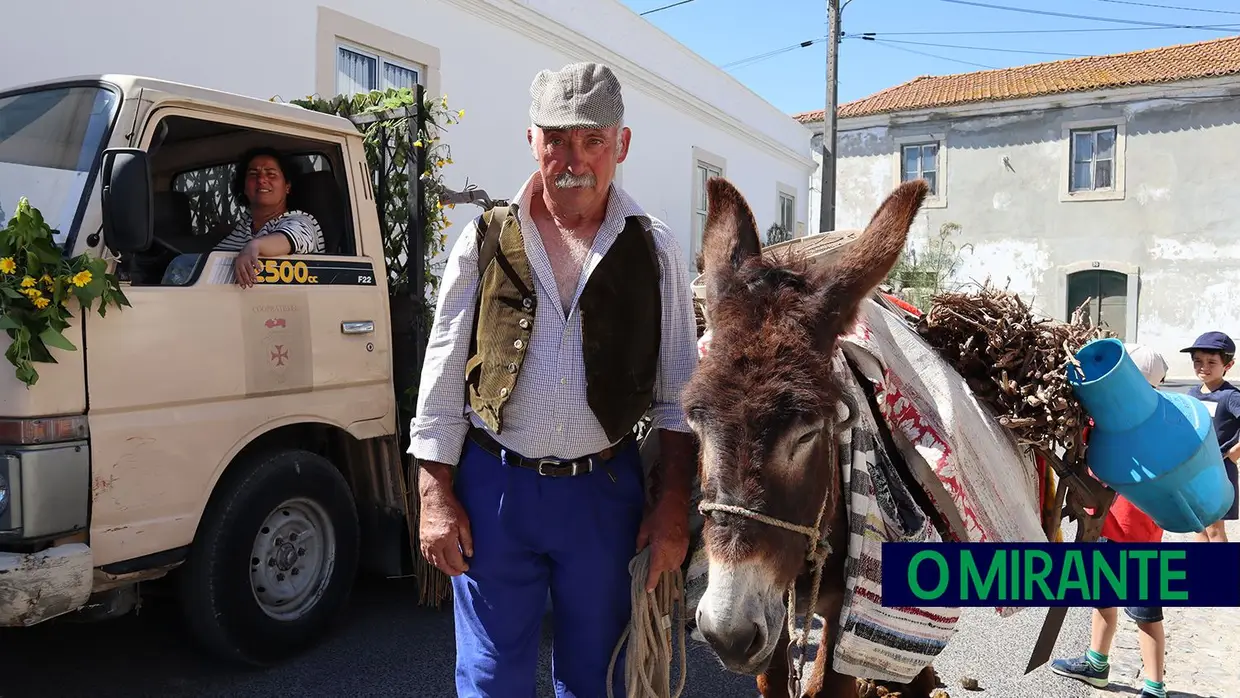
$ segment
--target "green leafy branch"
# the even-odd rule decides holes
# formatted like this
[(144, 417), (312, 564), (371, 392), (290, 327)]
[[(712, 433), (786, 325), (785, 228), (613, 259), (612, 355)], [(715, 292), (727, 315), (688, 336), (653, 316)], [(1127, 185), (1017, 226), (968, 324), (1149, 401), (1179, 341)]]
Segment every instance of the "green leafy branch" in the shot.
[(913, 248), (911, 242), (889, 274), (886, 281), (900, 291), (905, 300), (924, 312), (928, 312), (932, 297), (948, 290), (952, 280), (961, 263), (960, 251), (966, 248), (972, 249), (972, 245), (967, 243), (959, 248), (949, 239), (963, 230), (958, 223), (947, 222), (941, 225), (937, 237), (928, 241), (920, 256)]
[(38, 381), (39, 375), (33, 363), (57, 363), (50, 348), (76, 352), (77, 348), (63, 334), (72, 316), (68, 303), (76, 299), (85, 312), (89, 312), (95, 300), (99, 299), (98, 314), (104, 317), (109, 306), (130, 306), (129, 302), (121, 290), (116, 275), (107, 273), (107, 261), (82, 254), (66, 259), (54, 242), (53, 231), (46, 223), (41, 212), (22, 197), (12, 218), (0, 233), (0, 328), (8, 332), (11, 342), (4, 356), (14, 365), (16, 377), (29, 388)]
[[(408, 209), (410, 181), (408, 163), (414, 160), (418, 148), (425, 152), (425, 167), (421, 174), (427, 196), (422, 234), (425, 261), (423, 287), (430, 290), (426, 311), (426, 327), (430, 324), (440, 278), (430, 261), (444, 251), (447, 240), (446, 229), (452, 225), (447, 212), (453, 205), (442, 205), (437, 195), (428, 193), (442, 190), (442, 170), (453, 163), (450, 146), (441, 139), (444, 126), (459, 123), (465, 111), (449, 109), (447, 95), (436, 98), (428, 96), (424, 100), (425, 125), (419, 129), (410, 115), (372, 122), (361, 127), (368, 161), (372, 172), (377, 173), (385, 190), (380, 200), (385, 204), (380, 216), (383, 231), (390, 293), (394, 295), (405, 290), (410, 282), (408, 278), (408, 244), (405, 228), (411, 216)], [(417, 93), (409, 87), (349, 95), (339, 95), (330, 99), (311, 97), (291, 102), (304, 108), (347, 118), (368, 113), (379, 113), (415, 106)]]

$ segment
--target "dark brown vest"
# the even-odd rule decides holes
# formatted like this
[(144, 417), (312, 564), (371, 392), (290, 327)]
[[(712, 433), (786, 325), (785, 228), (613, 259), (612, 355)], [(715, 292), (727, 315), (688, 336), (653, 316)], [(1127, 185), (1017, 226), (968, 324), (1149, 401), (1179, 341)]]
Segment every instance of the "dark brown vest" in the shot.
[[(591, 275), (579, 300), (588, 404), (613, 444), (632, 430), (653, 402), (661, 338), (660, 268), (652, 235), (638, 217), (628, 217), (625, 227)], [(466, 389), (469, 405), (496, 434), (502, 431), (502, 408), (514, 390), (531, 337), (538, 300), (533, 275), (517, 216), (517, 205), (487, 210), (478, 220), (480, 282), (469, 358), (466, 365)], [(532, 458), (546, 454), (521, 454)]]

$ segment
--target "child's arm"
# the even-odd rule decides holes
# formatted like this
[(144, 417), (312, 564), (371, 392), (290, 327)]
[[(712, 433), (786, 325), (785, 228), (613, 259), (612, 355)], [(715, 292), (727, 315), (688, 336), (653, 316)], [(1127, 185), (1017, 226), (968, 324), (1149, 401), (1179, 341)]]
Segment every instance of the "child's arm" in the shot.
[[(1227, 401), (1226, 408), (1229, 414), (1229, 419), (1235, 422), (1240, 422), (1240, 391), (1232, 391)], [(1232, 446), (1224, 453), (1224, 457), (1234, 463), (1240, 463), (1240, 439)], [(1220, 408), (1224, 407), (1220, 405)]]

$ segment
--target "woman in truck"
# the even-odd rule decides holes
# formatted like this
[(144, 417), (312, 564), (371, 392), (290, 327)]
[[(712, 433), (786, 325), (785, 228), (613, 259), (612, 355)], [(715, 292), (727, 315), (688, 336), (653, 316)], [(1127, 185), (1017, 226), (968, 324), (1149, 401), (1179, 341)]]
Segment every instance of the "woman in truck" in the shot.
[(220, 251), (235, 251), (239, 253), (234, 264), (238, 284), (244, 288), (254, 285), (257, 273), (262, 268), (259, 259), (294, 254), (323, 253), (325, 248), (323, 233), (316, 219), (308, 212), (288, 208), (288, 199), (294, 185), (298, 170), (285, 155), (272, 148), (260, 147), (247, 151), (237, 162), (231, 188), (234, 196), (244, 209), (234, 228), (214, 249)]

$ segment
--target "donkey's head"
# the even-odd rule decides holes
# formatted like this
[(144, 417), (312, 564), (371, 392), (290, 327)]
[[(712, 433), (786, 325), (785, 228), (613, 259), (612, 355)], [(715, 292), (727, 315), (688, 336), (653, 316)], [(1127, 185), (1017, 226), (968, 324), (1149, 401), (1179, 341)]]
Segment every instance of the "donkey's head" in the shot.
[(767, 667), (785, 619), (784, 592), (806, 566), (807, 536), (754, 518), (752, 514), (800, 527), (813, 527), (825, 505), (828, 514), (839, 502), (839, 470), (828, 467), (835, 442), (830, 426), (841, 390), (832, 379), (830, 365), (838, 338), (849, 331), (863, 302), (899, 259), (910, 226), (928, 190), (925, 181), (904, 183), (881, 205), (864, 232), (835, 264), (812, 270), (804, 260), (776, 261), (762, 256), (754, 216), (742, 195), (727, 181), (717, 177), (708, 183), (709, 206), (703, 244), (706, 304), (713, 331), (710, 348), (683, 394), (683, 408), (701, 443), (702, 501), (742, 509), (746, 514), (709, 510), (704, 531), (709, 561), (709, 586), (697, 609), (698, 626), (721, 659), (732, 670), (756, 675)]

